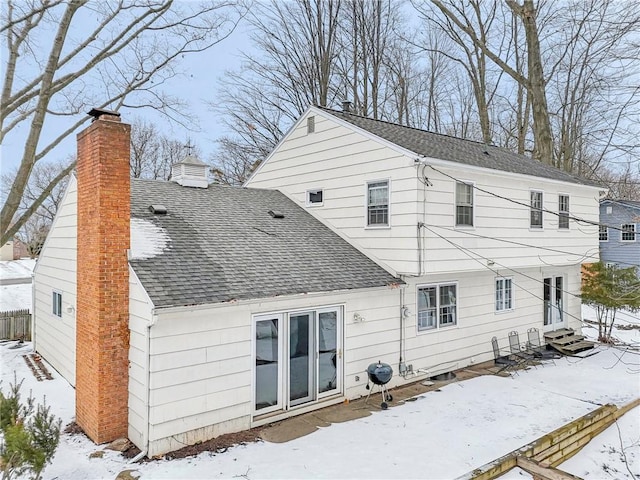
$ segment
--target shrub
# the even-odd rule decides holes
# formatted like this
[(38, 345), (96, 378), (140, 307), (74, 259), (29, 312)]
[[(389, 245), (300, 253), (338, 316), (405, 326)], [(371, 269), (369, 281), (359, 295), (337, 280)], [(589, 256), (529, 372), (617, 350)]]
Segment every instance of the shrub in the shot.
[(38, 480), (45, 467), (52, 459), (59, 442), (61, 424), (61, 420), (50, 413), (50, 407), (46, 405), (46, 400), (41, 404), (36, 405), (33, 398), (30, 394), (25, 403), (21, 402), (20, 390), (23, 382), (16, 379), (10, 386), (7, 395), (0, 391), (0, 431), (3, 437), (0, 443), (0, 466), (3, 480), (8, 480), (24, 474), (30, 473), (32, 479)]

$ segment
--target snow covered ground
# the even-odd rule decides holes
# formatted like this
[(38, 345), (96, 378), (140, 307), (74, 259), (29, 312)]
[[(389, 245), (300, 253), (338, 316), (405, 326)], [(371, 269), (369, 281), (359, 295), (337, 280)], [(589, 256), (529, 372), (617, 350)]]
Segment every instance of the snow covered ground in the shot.
[(5, 281), (15, 281), (24, 280), (26, 283), (13, 284), (9, 285), (0, 285), (0, 311), (8, 311), (28, 308), (27, 309), (32, 310), (32, 297), (31, 276), (35, 263), (35, 259), (21, 259), (12, 261), (0, 261), (0, 282)]
[[(131, 465), (116, 452), (105, 451), (102, 458), (88, 458), (91, 453), (103, 450), (83, 437), (63, 435), (53, 463), (44, 472), (45, 479), (113, 479), (122, 470), (133, 469), (143, 479), (248, 478), (412, 478), (445, 479), (454, 478), (534, 440), (544, 434), (606, 403), (625, 404), (640, 396), (640, 351), (625, 347), (599, 346), (597, 354), (584, 359), (564, 358), (510, 378), (487, 376), (450, 384), (437, 391), (422, 394), (414, 400), (367, 417), (323, 428), (305, 437), (279, 444), (264, 442), (234, 447), (220, 454), (203, 453), (195, 457), (171, 461), (163, 460)], [(640, 408), (635, 408), (560, 468), (587, 479), (632, 479), (640, 475)], [(32, 348), (11, 349), (6, 345), (0, 348), (3, 387), (12, 381), (14, 369), (19, 379), (25, 377), (24, 392), (31, 390), (37, 399), (44, 397), (65, 425), (74, 418), (74, 390), (54, 372), (54, 380), (37, 382), (21, 357)], [(532, 477), (514, 468), (505, 478), (527, 479)], [(624, 330), (624, 335), (635, 337), (633, 330)]]
[(0, 261), (0, 279), (31, 278), (31, 274), (35, 265), (36, 259), (23, 258), (18, 260), (8, 261)]
[[(509, 378), (485, 376), (451, 384), (384, 411), (375, 412), (371, 416), (322, 428), (312, 434), (286, 443), (261, 442), (232, 448), (220, 454), (203, 453), (195, 457), (177, 460), (160, 460), (142, 464), (131, 464), (118, 453), (98, 447), (82, 436), (63, 435), (53, 463), (44, 472), (44, 479), (114, 479), (122, 470), (134, 470), (142, 479), (261, 478), (409, 478), (444, 479), (454, 478), (524, 445), (605, 403), (625, 404), (640, 396), (640, 329), (614, 329), (619, 346), (598, 346), (597, 354), (583, 359), (564, 358)], [(634, 479), (640, 477), (640, 408), (635, 408), (559, 468), (586, 479)], [(32, 351), (30, 343), (16, 349), (6, 344), (0, 346), (0, 388), (6, 388), (15, 378), (24, 379), (23, 395), (31, 391), (39, 402), (44, 398), (65, 425), (74, 420), (74, 390), (51, 368), (55, 380), (37, 382), (21, 356)], [(30, 305), (30, 285), (0, 286), (3, 307), (7, 298), (16, 299), (16, 309)], [(621, 326), (640, 326), (639, 314), (621, 313), (618, 320)], [(530, 474), (515, 468), (502, 478), (509, 479), (531, 479)], [(597, 329), (587, 324), (583, 332), (592, 339), (597, 335)], [(585, 320), (595, 319), (595, 313), (588, 307), (582, 307)], [(8, 287), (27, 287), (24, 298)], [(102, 452), (102, 458), (89, 458), (93, 452)]]

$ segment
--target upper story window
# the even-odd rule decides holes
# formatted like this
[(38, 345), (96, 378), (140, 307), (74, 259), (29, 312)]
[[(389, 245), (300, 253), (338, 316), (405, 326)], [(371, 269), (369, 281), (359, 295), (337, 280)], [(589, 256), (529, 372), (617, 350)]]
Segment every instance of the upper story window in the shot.
[(543, 228), (543, 217), (542, 213), (543, 203), (543, 193), (539, 191), (530, 191), (530, 228)]
[(558, 200), (559, 221), (559, 225), (558, 225), (560, 229), (569, 229), (569, 195), (559, 195)]
[(53, 315), (60, 317), (62, 317), (62, 294), (58, 292), (54, 291), (52, 297), (52, 311)]
[(473, 185), (471, 184), (460, 182), (456, 182), (456, 226), (473, 226), (474, 215), (473, 214)]
[(511, 310), (513, 307), (513, 286), (511, 278), (496, 278), (496, 286), (495, 290), (496, 294), (496, 311), (502, 311)]
[(307, 132), (308, 134), (316, 132), (315, 131), (315, 116), (310, 116), (308, 117), (307, 118)]
[(389, 226), (389, 182), (386, 180), (367, 183), (367, 226)]
[(599, 225), (599, 241), (608, 241), (608, 227), (604, 225)]
[(417, 325), (419, 331), (429, 330), (447, 326), (455, 325), (457, 322), (457, 286), (454, 284), (444, 284), (419, 287), (417, 291), (418, 299), (418, 306)]
[(307, 190), (306, 195), (306, 202), (307, 206), (319, 206), (323, 205), (323, 189), (315, 189), (313, 190)]
[(636, 237), (635, 228), (635, 224), (623, 224), (621, 227), (621, 240), (624, 241), (635, 241)]

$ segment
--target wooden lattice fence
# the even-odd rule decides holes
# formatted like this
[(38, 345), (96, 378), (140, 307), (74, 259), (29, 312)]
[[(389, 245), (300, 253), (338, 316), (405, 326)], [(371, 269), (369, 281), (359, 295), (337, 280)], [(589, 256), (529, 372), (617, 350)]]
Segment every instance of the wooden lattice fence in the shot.
[(0, 339), (22, 339), (26, 341), (31, 341), (31, 315), (28, 309), (21, 309), (23, 310), (5, 311), (0, 313)]

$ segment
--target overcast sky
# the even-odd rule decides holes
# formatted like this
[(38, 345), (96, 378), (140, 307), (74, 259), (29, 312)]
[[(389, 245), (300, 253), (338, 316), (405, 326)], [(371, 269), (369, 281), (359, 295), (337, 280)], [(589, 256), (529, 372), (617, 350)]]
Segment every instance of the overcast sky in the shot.
[[(214, 113), (210, 112), (206, 101), (214, 102), (218, 93), (219, 84), (218, 79), (224, 75), (225, 70), (233, 70), (241, 68), (241, 53), (251, 47), (246, 25), (242, 24), (238, 27), (231, 36), (205, 52), (190, 54), (181, 61), (188, 76), (181, 76), (166, 83), (164, 90), (170, 94), (180, 97), (189, 103), (191, 112), (199, 118), (200, 132), (191, 132), (179, 125), (170, 125), (161, 114), (150, 109), (140, 110), (121, 109), (122, 120), (129, 123), (136, 117), (141, 117), (148, 121), (157, 123), (159, 131), (174, 139), (187, 141), (187, 137), (201, 149), (203, 158), (206, 162), (215, 148), (215, 139), (225, 133), (223, 126)], [(20, 162), (28, 125), (22, 124), (4, 138), (0, 150), (1, 158), (0, 167), (3, 172), (16, 169)], [(70, 135), (42, 161), (52, 161), (64, 159), (76, 153), (76, 135)], [(41, 145), (46, 145), (52, 136), (47, 135), (46, 122)]]

